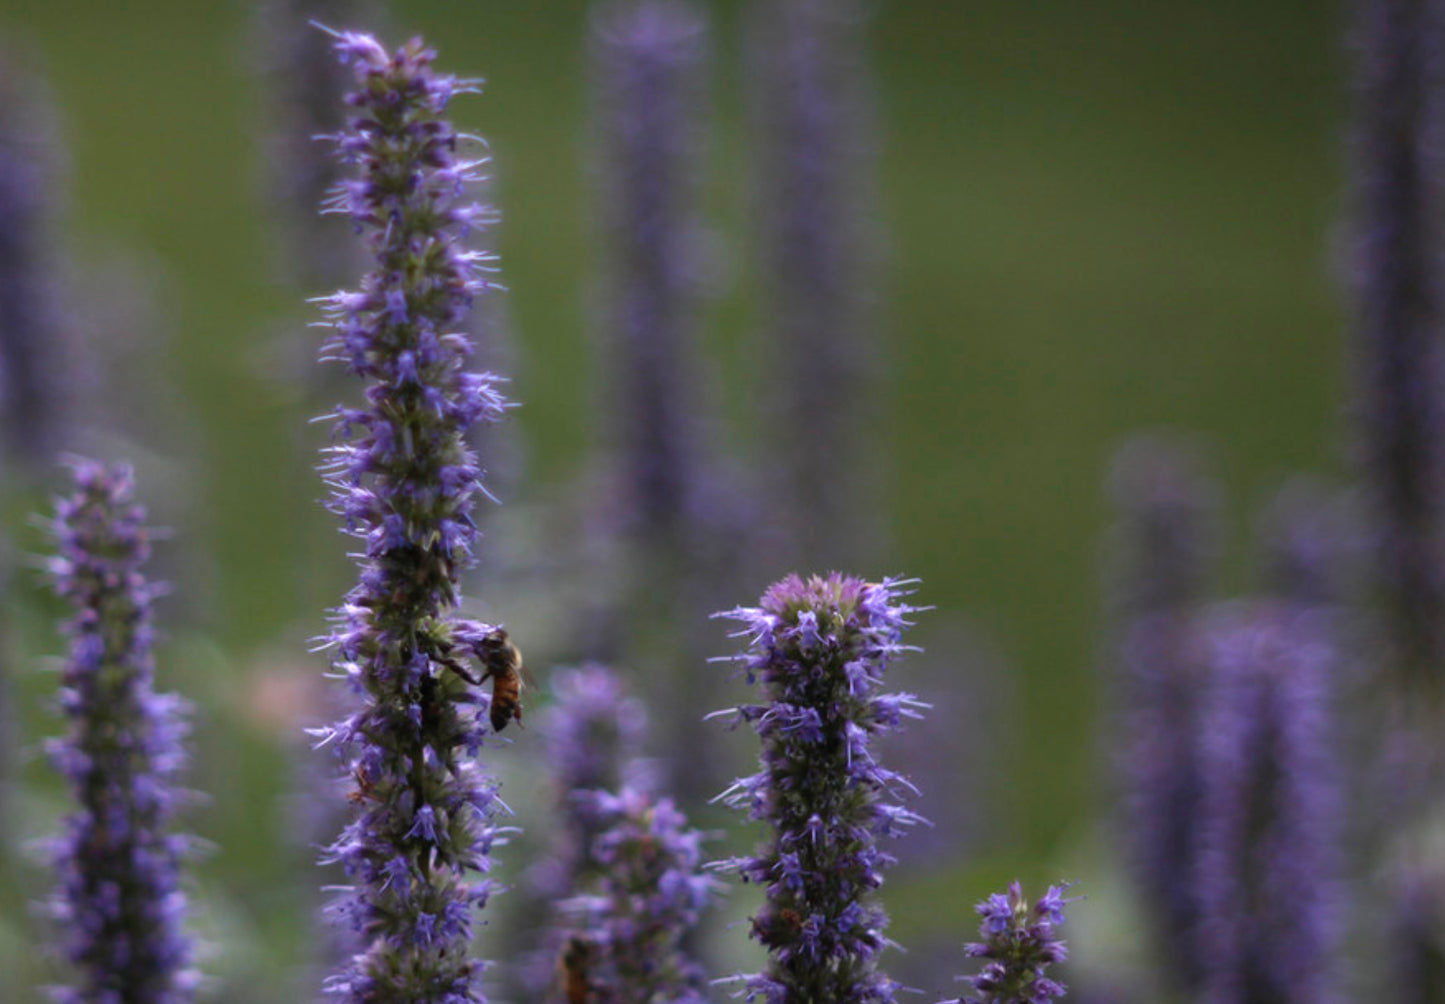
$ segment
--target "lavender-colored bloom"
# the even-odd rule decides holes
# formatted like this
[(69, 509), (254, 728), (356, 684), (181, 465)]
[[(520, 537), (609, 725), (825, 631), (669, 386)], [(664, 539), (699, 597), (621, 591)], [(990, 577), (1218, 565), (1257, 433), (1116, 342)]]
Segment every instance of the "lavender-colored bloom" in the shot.
[(585, 971), (577, 973), (595, 1000), (612, 1004), (665, 1004), (703, 1001), (701, 968), (685, 955), (682, 945), (716, 890), (716, 881), (700, 872), (702, 834), (687, 827), (685, 818), (668, 799), (659, 799), (642, 789), (626, 788), (615, 794), (601, 790), (575, 793), (598, 826), (588, 850), (589, 861), (601, 881), (595, 894), (578, 897), (562, 905), (577, 925), (568, 952), (585, 954)]
[(130, 470), (77, 460), (74, 464), (75, 493), (57, 500), (54, 528), (58, 552), (48, 566), (57, 591), (76, 611), (65, 627), (71, 645), (61, 681), (60, 706), (71, 725), (67, 736), (49, 746), (52, 761), (69, 782), (81, 810), (67, 818), (50, 847), (60, 884), (52, 905), (68, 958), (77, 971), (77, 984), (54, 991), (54, 999), (72, 1004), (112, 1001), (130, 1004), (179, 1004), (192, 1000), (197, 975), (189, 969), (192, 945), (181, 929), (186, 901), (179, 884), (179, 862), (187, 847), (186, 837), (168, 831), (181, 795), (174, 782), (185, 761), (183, 701), (152, 691), (152, 603), (159, 590), (140, 571), (150, 552), (144, 510), (133, 502)]
[(647, 726), (647, 713), (642, 701), (628, 694), (621, 675), (600, 664), (590, 664), (552, 674), (554, 701), (539, 724), (556, 803), (557, 821), (547, 829), (548, 845), (530, 868), (522, 888), (523, 903), (512, 907), (534, 931), (519, 972), (527, 996), (541, 999), (554, 983), (558, 959), (571, 933), (572, 922), (558, 916), (557, 904), (592, 890), (598, 878), (598, 865), (589, 850), (607, 823), (597, 813), (596, 790), (619, 791), (625, 786), (648, 789), (652, 779), (648, 763), (639, 759)]
[(1337, 998), (1334, 968), (1338, 945), (1339, 842), (1341, 823), (1339, 772), (1331, 751), (1334, 739), (1328, 693), (1337, 656), (1328, 613), (1320, 608), (1269, 602), (1215, 609), (1203, 626), (1207, 683), (1199, 763), (1204, 782), (1200, 803), (1198, 855), (1194, 875), (1200, 912), (1197, 952), (1205, 962), (1202, 1000), (1211, 1004), (1326, 1002)]
[(1143, 618), (1159, 612), (1172, 613), (1187, 609), (1200, 601), (1217, 546), (1218, 488), (1201, 471), (1202, 464), (1194, 448), (1163, 436), (1149, 435), (1135, 438), (1117, 452), (1111, 473), (1108, 493), (1119, 516), (1111, 545), (1110, 589), (1114, 605), (1124, 619)]
[(370, 944), (327, 988), (348, 1002), (424, 1002), (440, 1004), (480, 1001), (481, 964), (467, 957), (474, 909), (486, 903), (491, 885), (468, 874), (487, 869), (498, 802), (495, 785), (473, 761), (486, 733), (488, 698), (471, 685), (463, 660), (482, 657), (492, 629), (456, 617), (459, 572), (470, 564), (475, 534), (471, 512), (482, 474), (463, 437), (477, 421), (498, 418), (504, 406), (490, 375), (465, 372), (470, 340), (457, 332), (473, 297), (486, 289), (483, 255), (466, 249), (463, 239), (488, 216), (465, 196), (481, 162), (459, 159), (457, 149), (467, 143), (442, 116), (452, 95), (476, 90), (476, 84), (432, 72), (433, 54), (416, 39), (390, 55), (369, 35), (337, 34), (336, 51), (353, 66), (357, 88), (347, 97), (356, 114), (336, 142), (342, 158), (361, 170), (339, 188), (331, 209), (349, 214), (366, 237), (376, 265), (357, 290), (339, 292), (325, 301), (334, 331), (322, 352), (367, 380), (366, 408), (338, 408), (327, 473), (334, 509), (364, 546), (358, 585), (347, 595), (329, 639), (335, 667), (360, 693), (361, 708), (320, 736), (339, 745), (355, 778), (356, 815), (327, 853), (352, 879), (333, 909)]
[(1054, 929), (1064, 922), (1064, 906), (1074, 900), (1063, 897), (1066, 886), (1051, 886), (1037, 902), (1031, 903), (1024, 897), (1019, 882), (1010, 883), (1006, 894), (993, 894), (976, 905), (982, 919), (979, 931), (984, 941), (966, 944), (965, 952), (970, 956), (988, 960), (978, 974), (963, 978), (974, 993), (950, 1004), (1042, 1004), (1064, 995), (1067, 987), (1045, 975), (1049, 964), (1063, 961), (1067, 956), (1065, 943), (1056, 936)]
[(878, 359), (872, 276), (879, 241), (871, 182), (871, 96), (865, 53), (866, 17), (858, 0), (761, 0), (753, 5), (749, 58), (750, 105), (760, 153), (757, 169), (758, 268), (768, 368), (760, 375), (770, 422), (789, 433), (765, 437), (773, 449), (770, 517), (783, 532), (783, 552), (808, 565), (867, 559), (856, 552), (866, 542), (882, 539), (871, 519), (870, 489), (883, 482), (876, 459), (859, 462), (877, 406)]
[(376, 24), (379, 5), (371, 0), (268, 0), (256, 7), (258, 53), (267, 84), (269, 132), (265, 149), (265, 191), (276, 212), (278, 246), (286, 280), (301, 288), (332, 287), (348, 280), (365, 261), (362, 250), (317, 221), (315, 208), (342, 179), (342, 170), (322, 139), (342, 126), (344, 95), (351, 85), (351, 73), (334, 58), (330, 36), (310, 28), (308, 24)]
[(772, 1004), (891, 1002), (896, 985), (876, 968), (887, 917), (871, 898), (893, 858), (879, 847), (880, 838), (894, 836), (921, 819), (892, 800), (912, 786), (876, 761), (870, 751), (873, 736), (898, 729), (904, 717), (917, 717), (924, 706), (911, 695), (878, 693), (887, 664), (906, 648), (900, 641), (914, 607), (905, 603), (907, 581), (894, 578), (872, 583), (834, 573), (825, 578), (789, 576), (769, 587), (757, 608), (739, 608), (719, 615), (739, 621), (750, 648), (736, 658), (750, 682), (761, 680), (767, 703), (733, 708), (732, 719), (751, 723), (762, 741), (761, 770), (735, 783), (724, 796), (727, 803), (772, 826), (771, 836), (755, 855), (719, 863), (766, 888), (766, 903), (752, 921), (752, 936), (770, 950), (768, 971), (742, 978), (749, 999), (760, 997)]
[(56, 191), (61, 174), (53, 112), (48, 106), (38, 74), (32, 73), (19, 49), (0, 45), (0, 413), (4, 424), (3, 437), (9, 449), (33, 463), (48, 460), (57, 443), (62, 410), (60, 378), (64, 322), (59, 301), (57, 255), (54, 245)]
[(1360, 0), (1357, 29), (1359, 54), (1352, 277), (1356, 293), (1359, 439), (1375, 523), (1376, 568), (1400, 661), (1413, 683), (1438, 691), (1445, 662), (1445, 457), (1445, 401), (1438, 392), (1442, 381), (1442, 288), (1439, 274), (1442, 250), (1441, 126), (1443, 57), (1441, 11), (1426, 0)]
[[(722, 470), (714, 393), (700, 349), (700, 298), (707, 292), (708, 248), (700, 210), (709, 37), (705, 6), (690, 0), (613, 0), (595, 6), (589, 36), (599, 249), (598, 351), (605, 402), (597, 491), (591, 493), (592, 544), (611, 585), (595, 591), (595, 609), (576, 623), (586, 656), (628, 666), (660, 706), (687, 707), (713, 706), (718, 680), (683, 671), (714, 650), (715, 641), (701, 633), (707, 614), (730, 601), (743, 554), (736, 544), (745, 524), (745, 479)], [(710, 749), (719, 736), (699, 737), (684, 715), (658, 722), (660, 746), (703, 743), (697, 756), (667, 760), (668, 786), (683, 804), (699, 804), (727, 777), (713, 768), (723, 760)]]
[(1340, 507), (1322, 487), (1305, 478), (1296, 477), (1287, 482), (1263, 510), (1258, 521), (1263, 584), (1268, 593), (1286, 602), (1308, 606), (1338, 606), (1344, 594), (1343, 566), (1351, 540), (1351, 528), (1344, 518)]
[(544, 890), (559, 898), (576, 894), (597, 871), (589, 849), (605, 824), (596, 811), (597, 803), (587, 792), (650, 789), (653, 781), (651, 766), (640, 758), (649, 720), (644, 703), (627, 693), (620, 675), (602, 665), (590, 664), (555, 674), (553, 688), (556, 700), (545, 724), (547, 761), (551, 771), (561, 817), (555, 849), (537, 877)]
[(1110, 486), (1119, 518), (1111, 549), (1115, 630), (1120, 672), (1117, 680), (1123, 741), (1119, 756), (1126, 813), (1120, 823), (1139, 891), (1171, 980), (1186, 990), (1200, 985), (1204, 963), (1194, 946), (1199, 904), (1191, 881), (1199, 836), (1199, 805), (1203, 781), (1198, 759), (1202, 682), (1194, 648), (1194, 619), (1214, 551), (1217, 490), (1198, 472), (1198, 462), (1183, 447), (1152, 436), (1132, 442), (1118, 453)]
[(645, 704), (627, 693), (621, 675), (605, 666), (590, 664), (578, 668), (555, 673), (552, 684), (555, 703), (549, 710), (546, 728), (546, 754), (559, 793), (568, 798), (573, 791), (603, 789), (614, 791), (637, 781), (638, 763), (648, 722)]
[(610, 409), (619, 473), (616, 502), (630, 537), (649, 547), (676, 551), (695, 516), (694, 509), (707, 503), (699, 483), (704, 462), (699, 395), (697, 302), (702, 264), (702, 231), (697, 217), (702, 81), (707, 46), (706, 22), (697, 6), (677, 0), (612, 3), (597, 9), (591, 46), (595, 80), (602, 226), (607, 248), (604, 277), (606, 362), (610, 370), (611, 398), (622, 406)]

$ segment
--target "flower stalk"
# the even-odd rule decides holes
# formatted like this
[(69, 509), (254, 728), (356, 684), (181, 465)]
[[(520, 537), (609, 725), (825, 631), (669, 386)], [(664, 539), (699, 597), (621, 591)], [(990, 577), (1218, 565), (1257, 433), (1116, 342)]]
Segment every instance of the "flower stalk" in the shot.
[(736, 782), (721, 798), (771, 827), (771, 835), (754, 855), (718, 863), (766, 889), (766, 903), (752, 921), (752, 936), (769, 950), (767, 972), (742, 977), (748, 999), (760, 997), (771, 1004), (833, 1004), (892, 1001), (896, 985), (877, 968), (887, 917), (872, 898), (893, 858), (879, 847), (880, 838), (895, 836), (922, 819), (894, 800), (913, 787), (900, 775), (881, 766), (870, 751), (874, 736), (900, 728), (903, 718), (918, 717), (925, 705), (907, 693), (878, 693), (888, 663), (907, 648), (900, 641), (914, 608), (905, 602), (907, 581), (894, 578), (871, 582), (834, 573), (825, 578), (789, 576), (769, 588), (756, 608), (739, 608), (719, 615), (740, 622), (749, 649), (737, 657), (749, 682), (760, 681), (766, 701), (720, 713), (753, 726), (762, 741), (761, 770)]
[(1066, 944), (1055, 935), (1054, 928), (1064, 922), (1064, 906), (1071, 901), (1062, 895), (1067, 886), (1051, 886), (1037, 902), (1032, 903), (1024, 897), (1019, 882), (1013, 881), (1005, 894), (994, 893), (975, 907), (981, 917), (980, 934), (983, 940), (965, 945), (966, 955), (988, 960), (978, 974), (963, 979), (974, 993), (948, 1004), (1045, 1004), (1064, 995), (1067, 987), (1045, 975), (1048, 967), (1067, 958)]
[(443, 115), (452, 96), (477, 90), (478, 84), (433, 72), (433, 53), (415, 39), (390, 54), (368, 35), (336, 33), (335, 50), (353, 69), (356, 88), (346, 98), (355, 114), (335, 142), (341, 159), (358, 170), (337, 189), (326, 210), (350, 216), (376, 263), (358, 287), (323, 299), (332, 330), (322, 358), (340, 361), (367, 383), (364, 408), (337, 408), (325, 476), (331, 489), (330, 505), (363, 546), (358, 583), (339, 608), (328, 640), (334, 668), (360, 695), (357, 711), (317, 736), (338, 748), (355, 780), (349, 798), (357, 811), (324, 859), (341, 863), (350, 880), (332, 910), (361, 934), (367, 949), (328, 982), (328, 990), (348, 1002), (452, 1004), (481, 1001), (482, 964), (469, 956), (474, 913), (489, 898), (490, 882), (473, 876), (488, 869), (498, 788), (474, 760), (488, 732), (489, 697), (478, 689), (499, 636), (495, 628), (456, 617), (459, 573), (471, 564), (476, 533), (471, 512), (482, 474), (464, 436), (476, 422), (499, 419), (505, 407), (490, 375), (465, 371), (471, 345), (460, 326), (474, 297), (488, 289), (486, 255), (466, 248), (465, 237), (491, 215), (465, 195), (484, 161), (460, 158), (457, 150), (471, 143)]
[(67, 780), (80, 809), (65, 819), (61, 834), (48, 844), (59, 887), (49, 906), (61, 929), (64, 952), (78, 975), (75, 984), (51, 991), (60, 1004), (185, 1004), (193, 999), (197, 976), (190, 968), (192, 945), (182, 929), (187, 899), (180, 888), (180, 862), (188, 847), (187, 837), (171, 831), (172, 818), (183, 796), (174, 782), (186, 759), (182, 746), (184, 702), (173, 695), (154, 693), (152, 602), (160, 591), (140, 571), (150, 552), (144, 510), (133, 501), (133, 480), (129, 469), (76, 460), (73, 466), (75, 492), (57, 501), (53, 529), (59, 553), (48, 562), (55, 590), (75, 611), (64, 627), (71, 643), (58, 703), (71, 726), (66, 737), (48, 744), (50, 759)]

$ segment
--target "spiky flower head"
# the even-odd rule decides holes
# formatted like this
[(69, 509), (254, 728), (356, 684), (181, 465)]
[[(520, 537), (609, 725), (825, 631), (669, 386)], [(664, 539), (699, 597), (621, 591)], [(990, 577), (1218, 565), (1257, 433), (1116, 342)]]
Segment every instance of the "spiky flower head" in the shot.
[(580, 932), (589, 952), (586, 981), (599, 1000), (647, 1004), (703, 1002), (701, 968), (683, 952), (683, 941), (696, 928), (701, 912), (715, 892), (717, 882), (700, 871), (702, 833), (687, 826), (686, 820), (669, 799), (660, 799), (643, 789), (627, 788), (615, 793), (600, 790), (577, 793), (599, 825), (587, 854), (600, 881), (597, 893), (579, 897), (564, 905)]
[(197, 976), (189, 967), (193, 947), (181, 928), (186, 902), (180, 887), (180, 862), (189, 841), (169, 828), (182, 795), (174, 782), (185, 762), (183, 704), (177, 697), (153, 692), (152, 603), (159, 590), (140, 571), (150, 552), (144, 510), (133, 501), (133, 479), (129, 469), (76, 460), (73, 464), (75, 492), (58, 500), (53, 528), (58, 552), (48, 566), (56, 590), (75, 612), (64, 628), (71, 641), (58, 702), (70, 725), (67, 736), (48, 745), (51, 760), (68, 781), (79, 806), (49, 847), (60, 885), (50, 905), (63, 933), (64, 951), (77, 973), (76, 984), (52, 992), (61, 1004), (90, 1004), (113, 1001), (128, 1004), (184, 1004), (192, 999)]
[(322, 352), (367, 381), (365, 408), (337, 408), (330, 462), (323, 468), (332, 490), (330, 505), (363, 545), (359, 581), (338, 611), (329, 640), (335, 668), (362, 697), (356, 712), (318, 736), (340, 749), (354, 778), (355, 817), (327, 852), (351, 878), (334, 909), (370, 946), (327, 985), (347, 1002), (454, 1004), (479, 1001), (481, 964), (468, 958), (474, 910), (486, 902), (491, 886), (471, 873), (486, 870), (494, 831), (490, 821), (499, 806), (495, 784), (474, 762), (486, 731), (488, 698), (476, 689), (469, 659), (485, 664), (496, 631), (455, 616), (459, 572), (473, 562), (473, 499), (482, 490), (480, 469), (464, 438), (473, 423), (499, 417), (504, 407), (491, 375), (465, 371), (471, 344), (459, 327), (474, 296), (486, 290), (484, 255), (466, 248), (465, 237), (489, 215), (465, 195), (482, 162), (459, 157), (458, 150), (469, 143), (443, 116), (450, 99), (477, 86), (432, 71), (433, 53), (415, 39), (391, 54), (367, 34), (337, 33), (335, 50), (353, 69), (356, 88), (346, 98), (354, 113), (336, 144), (342, 160), (356, 169), (327, 208), (350, 215), (376, 263), (355, 291), (342, 291), (324, 300), (333, 331)]
[(608, 824), (598, 813), (597, 791), (650, 790), (654, 780), (651, 763), (640, 758), (648, 724), (646, 705), (628, 692), (620, 673), (596, 663), (553, 674), (554, 701), (542, 726), (546, 739), (545, 755), (552, 774), (560, 820), (554, 829), (552, 850), (533, 867), (533, 885), (552, 900), (574, 896), (597, 876), (597, 864), (589, 848)]
[(1036, 903), (1026, 899), (1018, 882), (1013, 881), (1005, 894), (994, 893), (975, 907), (981, 917), (980, 934), (983, 940), (965, 945), (966, 955), (988, 960), (978, 974), (963, 979), (974, 993), (961, 999), (961, 1004), (1044, 1004), (1065, 994), (1066, 987), (1045, 975), (1049, 964), (1063, 961), (1067, 955), (1065, 943), (1056, 936), (1054, 928), (1064, 922), (1064, 906), (1073, 900), (1064, 898), (1065, 885), (1051, 886)]
[(926, 706), (907, 693), (879, 693), (886, 666), (906, 648), (900, 641), (914, 608), (905, 602), (909, 580), (888, 578), (876, 583), (834, 573), (805, 580), (793, 574), (769, 587), (757, 608), (738, 608), (720, 615), (740, 622), (749, 649), (737, 657), (749, 682), (761, 682), (766, 703), (741, 706), (723, 714), (751, 724), (762, 742), (761, 770), (733, 785), (723, 797), (731, 805), (770, 825), (772, 833), (756, 854), (719, 864), (766, 888), (766, 902), (752, 922), (752, 936), (769, 949), (768, 971), (743, 978), (748, 998), (760, 997), (772, 1004), (808, 1004), (892, 1001), (895, 984), (876, 968), (887, 917), (871, 898), (893, 858), (878, 845), (881, 838), (896, 836), (921, 818), (894, 800), (912, 785), (876, 761), (871, 749), (874, 736), (895, 729)]

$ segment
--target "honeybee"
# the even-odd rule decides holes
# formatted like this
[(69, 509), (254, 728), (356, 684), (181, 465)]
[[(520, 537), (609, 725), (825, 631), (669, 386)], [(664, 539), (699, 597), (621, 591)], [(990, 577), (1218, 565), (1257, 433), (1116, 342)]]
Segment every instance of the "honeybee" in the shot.
[(490, 709), (490, 722), (494, 732), (499, 732), (514, 718), (521, 724), (522, 720), (520, 696), (522, 687), (523, 660), (520, 651), (510, 640), (504, 628), (495, 627), (485, 635), (476, 650), (483, 667), (483, 680), (490, 678), (494, 684)]

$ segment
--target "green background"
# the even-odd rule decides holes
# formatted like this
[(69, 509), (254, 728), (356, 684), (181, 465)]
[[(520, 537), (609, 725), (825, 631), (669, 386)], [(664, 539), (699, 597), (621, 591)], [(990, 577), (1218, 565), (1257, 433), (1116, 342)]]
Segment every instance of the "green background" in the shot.
[[(1110, 518), (1101, 484), (1114, 449), (1134, 430), (1168, 427), (1201, 437), (1229, 494), (1233, 558), (1225, 585), (1244, 587), (1249, 515), (1289, 472), (1346, 470), (1344, 301), (1338, 281), (1347, 129), (1347, 51), (1333, 6), (1286, 2), (913, 2), (875, 3), (870, 38), (880, 126), (878, 186), (886, 250), (878, 277), (886, 350), (887, 562), (864, 573), (902, 572), (922, 579), (919, 641), (946, 665), (953, 643), (992, 654), (958, 654), (956, 677), (935, 677), (975, 701), (964, 720), (992, 726), (961, 763), (958, 814), (980, 821), (941, 864), (903, 873), (887, 895), (899, 942), (959, 942), (973, 935), (972, 902), (1016, 873), (1037, 882), (1069, 872), (1095, 900), (1076, 909), (1079, 932), (1111, 909), (1110, 878), (1077, 872), (1110, 859), (1103, 763), (1101, 545)], [(219, 846), (204, 867), (223, 992), (266, 1001), (282, 982), (253, 974), (297, 962), (293, 859), (276, 848), (287, 747), (249, 712), (258, 664), (286, 660), (321, 671), (304, 638), (323, 629), (313, 580), (344, 582), (344, 546), (315, 514), (320, 486), (297, 457), (322, 441), (297, 398), (258, 366), (279, 330), (316, 341), (300, 292), (277, 277), (257, 133), (265, 110), (253, 68), (254, 11), (237, 3), (2, 1), (0, 29), (43, 61), (69, 149), (64, 244), (79, 274), (118, 248), (146, 260), (167, 349), (148, 374), (176, 394), (187, 448), (173, 499), (158, 499), (176, 572), (194, 568), (201, 584), (178, 582), (160, 677), (202, 704), (201, 832)], [(392, 2), (392, 37), (420, 32), (439, 50), (442, 69), (487, 78), (486, 95), (456, 103), (456, 119), (491, 142), (506, 309), (517, 340), (514, 423), (526, 460), (519, 496), (543, 506), (573, 492), (591, 441), (593, 392), (584, 294), (594, 272), (586, 183), (584, 2)], [(750, 332), (740, 6), (716, 2), (707, 213), (733, 275), (708, 312), (708, 344), (724, 374), (729, 414), (742, 425), (745, 379), (767, 360)], [(52, 726), (33, 665), (61, 646), (25, 568), (14, 572), (6, 649), (18, 675), (19, 741), (29, 747)], [(16, 803), (36, 810), (9, 827), (18, 840), (35, 835), (58, 806), (44, 768), (26, 759)], [(21, 512), (43, 504), (37, 492), (10, 507), (13, 550), (32, 553), (45, 545)], [(8, 957), (28, 944), (16, 908), (37, 879), (6, 896)], [(503, 616), (524, 617), (501, 596), (487, 599)], [(335, 567), (298, 569), (322, 553)], [(964, 678), (984, 662), (991, 681)]]

